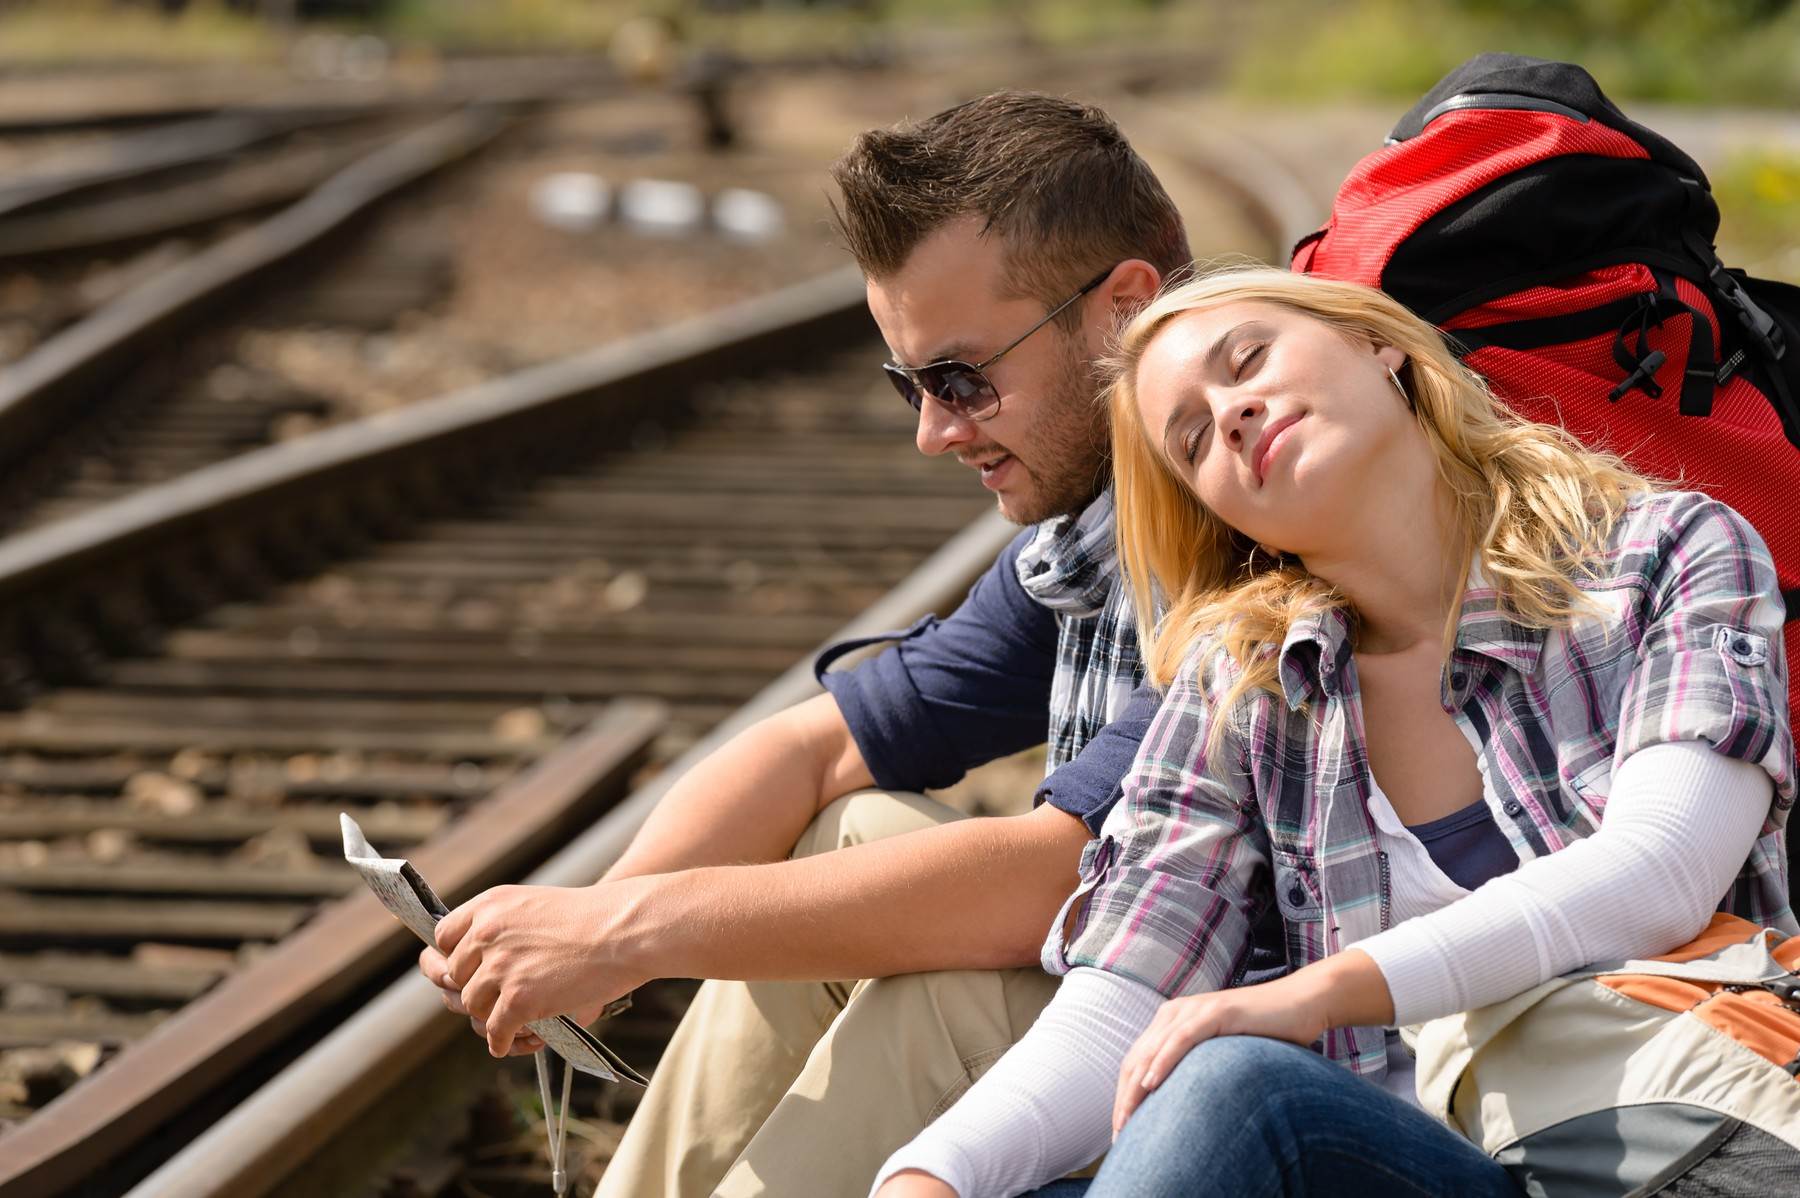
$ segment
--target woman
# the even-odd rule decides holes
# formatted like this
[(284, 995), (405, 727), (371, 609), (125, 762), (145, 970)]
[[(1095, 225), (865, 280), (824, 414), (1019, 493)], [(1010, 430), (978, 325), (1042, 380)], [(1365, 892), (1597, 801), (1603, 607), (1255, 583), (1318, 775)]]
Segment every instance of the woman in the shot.
[[(1379, 292), (1318, 278), (1254, 269), (1196, 279), (1155, 300), (1124, 331), (1111, 397), (1120, 549), (1148, 637), (1145, 658), (1167, 698), (1045, 950), (1046, 968), (1069, 975), (1037, 1026), (949, 1112), (888, 1162), (876, 1184), (880, 1196), (1020, 1194), (1099, 1157), (1125, 1129), (1089, 1194), (1517, 1193), (1504, 1170), (1413, 1104), (1406, 1055), (1386, 1029), (1497, 1002), (1587, 962), (1660, 953), (1693, 937), (1719, 907), (1791, 933), (1781, 828), (1795, 797), (1776, 577), (1764, 545), (1736, 513), (1694, 492), (1665, 492), (1553, 429), (1510, 418), (1429, 327)], [(1292, 972), (1277, 981), (1237, 988), (1254, 922), (1278, 907)]]

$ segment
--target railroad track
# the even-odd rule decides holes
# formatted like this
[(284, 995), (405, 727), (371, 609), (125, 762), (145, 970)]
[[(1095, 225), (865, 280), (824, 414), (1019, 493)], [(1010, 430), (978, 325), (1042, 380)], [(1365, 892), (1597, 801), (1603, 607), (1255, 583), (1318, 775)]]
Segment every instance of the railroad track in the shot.
[[(0, 656), (16, 709), (0, 716), (0, 963), (7, 981), (0, 1042), (23, 1075), (0, 1099), (19, 1124), (0, 1136), (0, 1195), (114, 1186), (145, 1168), (144, 1143), (160, 1127), (205, 1124), (246, 1063), (357, 1001), (407, 953), (403, 934), (357, 894), (333, 854), (335, 811), (352, 809), (375, 842), (413, 853), (452, 895), (513, 875), (623, 794), (637, 770), (670, 762), (856, 613), (889, 591), (987, 506), (955, 465), (918, 457), (907, 412), (867, 367), (874, 353), (856, 279), (838, 276), (745, 309), (369, 422), (246, 455), (0, 544)], [(803, 376), (726, 383), (761, 362), (805, 359), (834, 344), (846, 352)]]
[[(813, 273), (832, 253), (796, 235), (756, 248), (705, 236), (651, 250), (620, 229), (582, 238), (540, 226), (527, 207), (523, 177), (587, 160), (624, 168), (643, 149), (609, 155), (608, 144), (677, 145), (689, 118), (683, 103), (662, 94), (577, 104), (483, 103), (426, 119), (417, 114), (355, 122), (309, 116), (305, 131), (331, 141), (299, 150), (329, 152), (335, 169), (297, 201), (184, 257), (165, 243), (107, 275), (130, 274), (129, 286), (109, 281), (103, 297), (0, 262), (0, 360), (19, 305), (36, 305), (47, 324), (25, 336), (30, 351), (0, 367), (0, 533), (42, 526), (259, 446), (433, 395), (607, 337)], [(219, 157), (273, 119), (233, 117), (200, 122), (213, 132), (122, 156), (166, 172), (172, 158)], [(704, 162), (665, 150), (671, 165), (714, 180), (769, 167)], [(657, 293), (633, 315), (605, 299), (653, 275)], [(99, 165), (85, 175), (110, 187), (139, 187), (119, 166)], [(293, 154), (269, 148), (270, 161), (243, 166), (292, 176)], [(167, 209), (133, 194), (113, 200), (140, 219)], [(63, 211), (60, 201), (43, 210), (53, 219), (84, 228), (91, 212)], [(0, 215), (0, 249), (14, 220), (36, 220), (38, 208)], [(234, 203), (223, 187), (203, 187), (213, 202)], [(541, 270), (550, 276), (535, 295), (527, 282)], [(545, 312), (544, 294), (569, 293)], [(482, 302), (483, 294), (519, 299)]]
[[(225, 221), (300, 196), (290, 207), (188, 254), (164, 244), (139, 260), (97, 300), (66, 279), (15, 272), (11, 289), (27, 297), (9, 327), (31, 348), (0, 370), (0, 464), (8, 468), (0, 494), (0, 521), (7, 529), (49, 521), (272, 440), (283, 417), (319, 411), (319, 399), (279, 387), (239, 396), (204, 385), (231, 342), (218, 318), (225, 305), (242, 300), (284, 268), (291, 283), (302, 255), (316, 271), (320, 247), (339, 244), (358, 220), (423, 178), (464, 159), (502, 132), (512, 118), (507, 110), (477, 106), (429, 121), (331, 121), (327, 140), (295, 140), (322, 133), (318, 119), (285, 129), (250, 118), (215, 118), (193, 134), (174, 139), (167, 130), (139, 136), (156, 140), (146, 153), (119, 155), (144, 171), (107, 163), (18, 186), (11, 212), (0, 212), (0, 258), (28, 243), (40, 249), (86, 234), (153, 236), (187, 224)], [(224, 176), (177, 173), (176, 196), (139, 190), (174, 170), (229, 156)], [(61, 203), (67, 192), (99, 187), (104, 198), (86, 205)], [(277, 142), (246, 161), (239, 152), (258, 142)], [(209, 324), (210, 338), (195, 346), (186, 335)], [(371, 272), (393, 272), (393, 263), (376, 257)], [(266, 300), (237, 314), (254, 316), (270, 307)]]

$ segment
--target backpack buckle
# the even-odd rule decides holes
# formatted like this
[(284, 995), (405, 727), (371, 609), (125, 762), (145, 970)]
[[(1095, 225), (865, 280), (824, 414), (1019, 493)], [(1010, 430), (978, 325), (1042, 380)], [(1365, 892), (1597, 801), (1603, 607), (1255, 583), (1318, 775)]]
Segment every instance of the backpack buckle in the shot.
[(1733, 312), (1751, 340), (1771, 360), (1780, 360), (1787, 352), (1787, 339), (1773, 317), (1759, 307), (1742, 285), (1701, 237), (1688, 232), (1687, 240), (1688, 246), (1706, 269), (1706, 281)]
[(1781, 330), (1767, 313), (1750, 298), (1735, 278), (1716, 263), (1711, 276), (1722, 299), (1735, 310), (1738, 318), (1760, 350), (1772, 359), (1783, 358), (1787, 347)]

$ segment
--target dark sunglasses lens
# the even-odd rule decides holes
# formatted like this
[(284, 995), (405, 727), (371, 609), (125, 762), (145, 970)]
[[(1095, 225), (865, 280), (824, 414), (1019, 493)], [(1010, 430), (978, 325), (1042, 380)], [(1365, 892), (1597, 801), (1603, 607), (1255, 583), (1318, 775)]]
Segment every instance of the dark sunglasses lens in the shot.
[(899, 394), (916, 412), (921, 409), (922, 395), (911, 379), (891, 365), (883, 365), (884, 372)]
[(948, 363), (927, 368), (921, 375), (930, 393), (947, 407), (964, 417), (978, 418), (991, 412), (998, 402), (998, 397), (986, 378), (972, 367), (959, 363)]

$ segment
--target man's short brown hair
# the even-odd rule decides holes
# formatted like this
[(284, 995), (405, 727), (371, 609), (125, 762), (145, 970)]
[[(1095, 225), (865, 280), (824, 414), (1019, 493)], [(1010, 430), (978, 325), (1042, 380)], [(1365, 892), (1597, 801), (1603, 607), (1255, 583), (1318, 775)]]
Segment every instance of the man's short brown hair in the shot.
[(832, 211), (840, 233), (866, 276), (879, 279), (896, 273), (924, 238), (949, 220), (973, 215), (1005, 245), (1005, 288), (1053, 305), (1107, 266), (1136, 257), (1150, 262), (1167, 279), (1190, 264), (1190, 254), (1180, 216), (1161, 184), (1109, 116), (1098, 108), (1043, 94), (1008, 90), (989, 94), (919, 121), (862, 133), (831, 170), (842, 196)]

